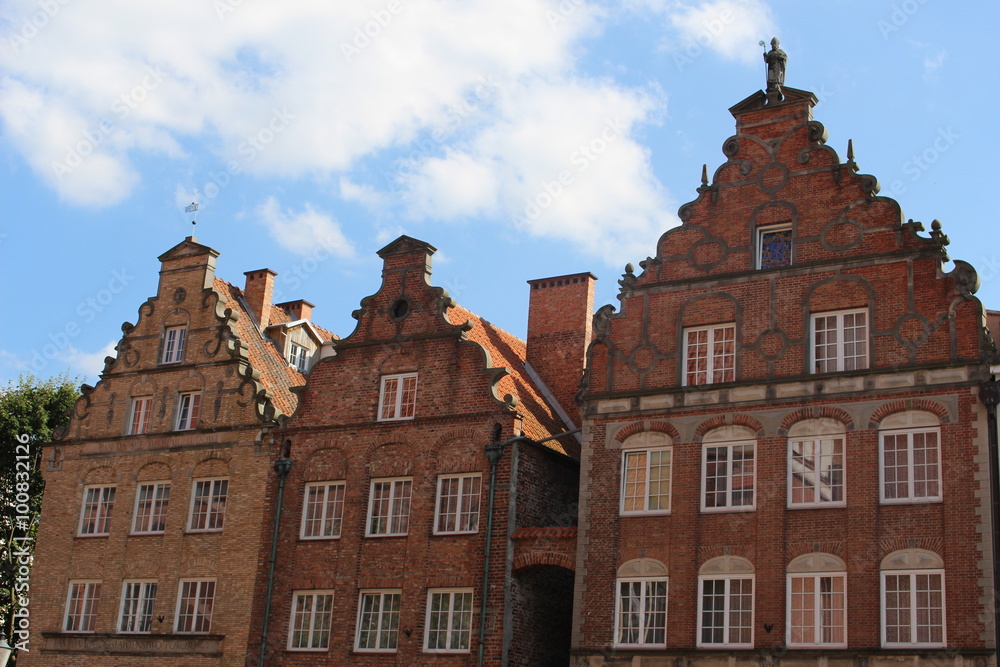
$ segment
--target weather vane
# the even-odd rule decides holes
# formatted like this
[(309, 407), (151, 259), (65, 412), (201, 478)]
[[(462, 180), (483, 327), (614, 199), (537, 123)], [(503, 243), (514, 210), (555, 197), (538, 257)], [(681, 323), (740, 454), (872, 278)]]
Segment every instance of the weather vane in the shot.
[[(193, 214), (197, 212), (199, 208), (199, 203), (193, 202), (184, 209), (185, 213), (191, 213)], [(192, 219), (192, 227), (196, 226), (197, 223), (196, 216), (191, 216), (196, 219)], [(199, 193), (196, 189), (196, 201), (199, 197)]]

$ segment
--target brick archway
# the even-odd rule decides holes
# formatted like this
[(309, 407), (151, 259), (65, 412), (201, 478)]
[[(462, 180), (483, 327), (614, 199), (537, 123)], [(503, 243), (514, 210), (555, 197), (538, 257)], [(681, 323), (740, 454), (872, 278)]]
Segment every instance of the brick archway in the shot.
[(514, 544), (514, 556), (511, 570), (516, 571), (538, 566), (550, 565), (560, 567), (571, 571), (575, 569), (577, 527), (532, 527), (517, 529), (511, 537)]

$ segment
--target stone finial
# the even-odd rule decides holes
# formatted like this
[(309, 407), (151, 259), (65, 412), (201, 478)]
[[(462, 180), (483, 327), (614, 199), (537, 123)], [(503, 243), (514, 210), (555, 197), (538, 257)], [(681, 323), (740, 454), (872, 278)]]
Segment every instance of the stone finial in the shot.
[(780, 49), (780, 42), (775, 36), (771, 41), (771, 50), (763, 54), (763, 58), (767, 66), (766, 90), (768, 101), (779, 101), (783, 98), (782, 87), (784, 85), (787, 60), (787, 55), (784, 51)]

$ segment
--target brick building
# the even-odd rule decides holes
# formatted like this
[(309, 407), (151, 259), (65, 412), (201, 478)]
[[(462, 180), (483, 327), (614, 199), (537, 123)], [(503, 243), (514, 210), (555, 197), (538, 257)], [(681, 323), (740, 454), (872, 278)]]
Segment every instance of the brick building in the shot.
[(597, 312), (583, 391), (580, 516), (572, 640), (574, 665), (751, 664), (988, 664), (993, 660), (994, 624), (987, 411), (979, 396), (994, 354), (972, 266), (958, 260), (947, 271), (946, 238), (935, 220), (928, 234), (921, 223), (906, 220), (897, 202), (879, 195), (875, 178), (859, 173), (849, 144), (845, 163), (826, 142), (827, 132), (810, 112), (818, 100), (808, 91), (782, 88), (783, 76), (731, 108), (737, 130), (722, 146), (726, 160), (709, 180), (706, 166), (697, 199), (679, 208), (682, 225), (663, 234), (637, 274), (630, 264), (620, 282), (621, 311), (606, 305)]
[[(525, 343), (456, 304), (443, 289), (430, 285), (432, 246), (404, 235), (378, 252), (384, 262), (381, 287), (353, 313), (359, 324), (352, 335), (327, 345), (300, 398), (299, 408), (281, 433), (286, 477), (272, 478), (268, 520), (262, 535), (271, 538), (280, 501), (273, 579), (269, 552), (259, 562), (258, 599), (249, 653), (269, 665), (387, 665), (564, 664), (568, 663), (579, 449), (571, 420), (542, 377), (556, 371), (578, 378), (588, 339), (585, 323), (571, 340), (572, 357), (553, 352), (566, 349), (565, 323), (548, 316), (551, 308), (571, 308), (581, 323), (590, 322), (594, 278), (587, 274), (533, 282), (534, 327)], [(263, 618), (268, 619), (263, 652), (260, 641)]]
[(303, 385), (309, 357), (332, 334), (310, 323), (304, 302), (271, 305), (274, 272), (249, 271), (244, 291), (215, 277), (216, 251), (190, 237), (161, 256), (158, 292), (140, 307), (138, 324), (125, 323), (115, 358), (108, 357), (101, 381), (93, 388), (85, 386), (65, 435), (46, 448), (43, 473), (46, 481), (44, 508), (32, 574), (31, 651), (18, 655), (18, 665), (65, 667), (101, 666), (244, 666), (256, 572), (261, 522), (272, 455), (270, 449), (277, 418), (293, 411), (297, 401), (289, 387)]

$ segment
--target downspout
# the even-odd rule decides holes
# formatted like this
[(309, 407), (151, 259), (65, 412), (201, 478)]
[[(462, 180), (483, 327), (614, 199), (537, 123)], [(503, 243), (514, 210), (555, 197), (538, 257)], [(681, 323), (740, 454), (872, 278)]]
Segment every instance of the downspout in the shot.
[(496, 469), (503, 452), (505, 446), (520, 441), (537, 444), (578, 433), (582, 429), (574, 429), (536, 441), (524, 436), (516, 436), (499, 443), (495, 442), (486, 446), (485, 453), (490, 465), (490, 473), (487, 520), (483, 578), (481, 597), (481, 606), (478, 648), (477, 667), (483, 667), (487, 618), (486, 612), (491, 555), (492, 533), (494, 510)]
[(268, 625), (273, 588), (275, 566), (277, 551), (280, 521), (282, 508), (284, 484), (292, 465), (290, 459), (283, 458), (275, 461), (273, 468), (279, 479), (279, 486), (275, 513), (266, 593), (258, 663), (259, 667), (264, 667), (268, 629)]
[(1000, 401), (1000, 385), (992, 378), (981, 386), (979, 397), (987, 409), (987, 427), (989, 458), (989, 471), (991, 506), (993, 579), (993, 589), (992, 593), (995, 653), (1000, 656), (1000, 591), (998, 587), (1000, 583), (1000, 453), (998, 453), (998, 437), (997, 406)]

